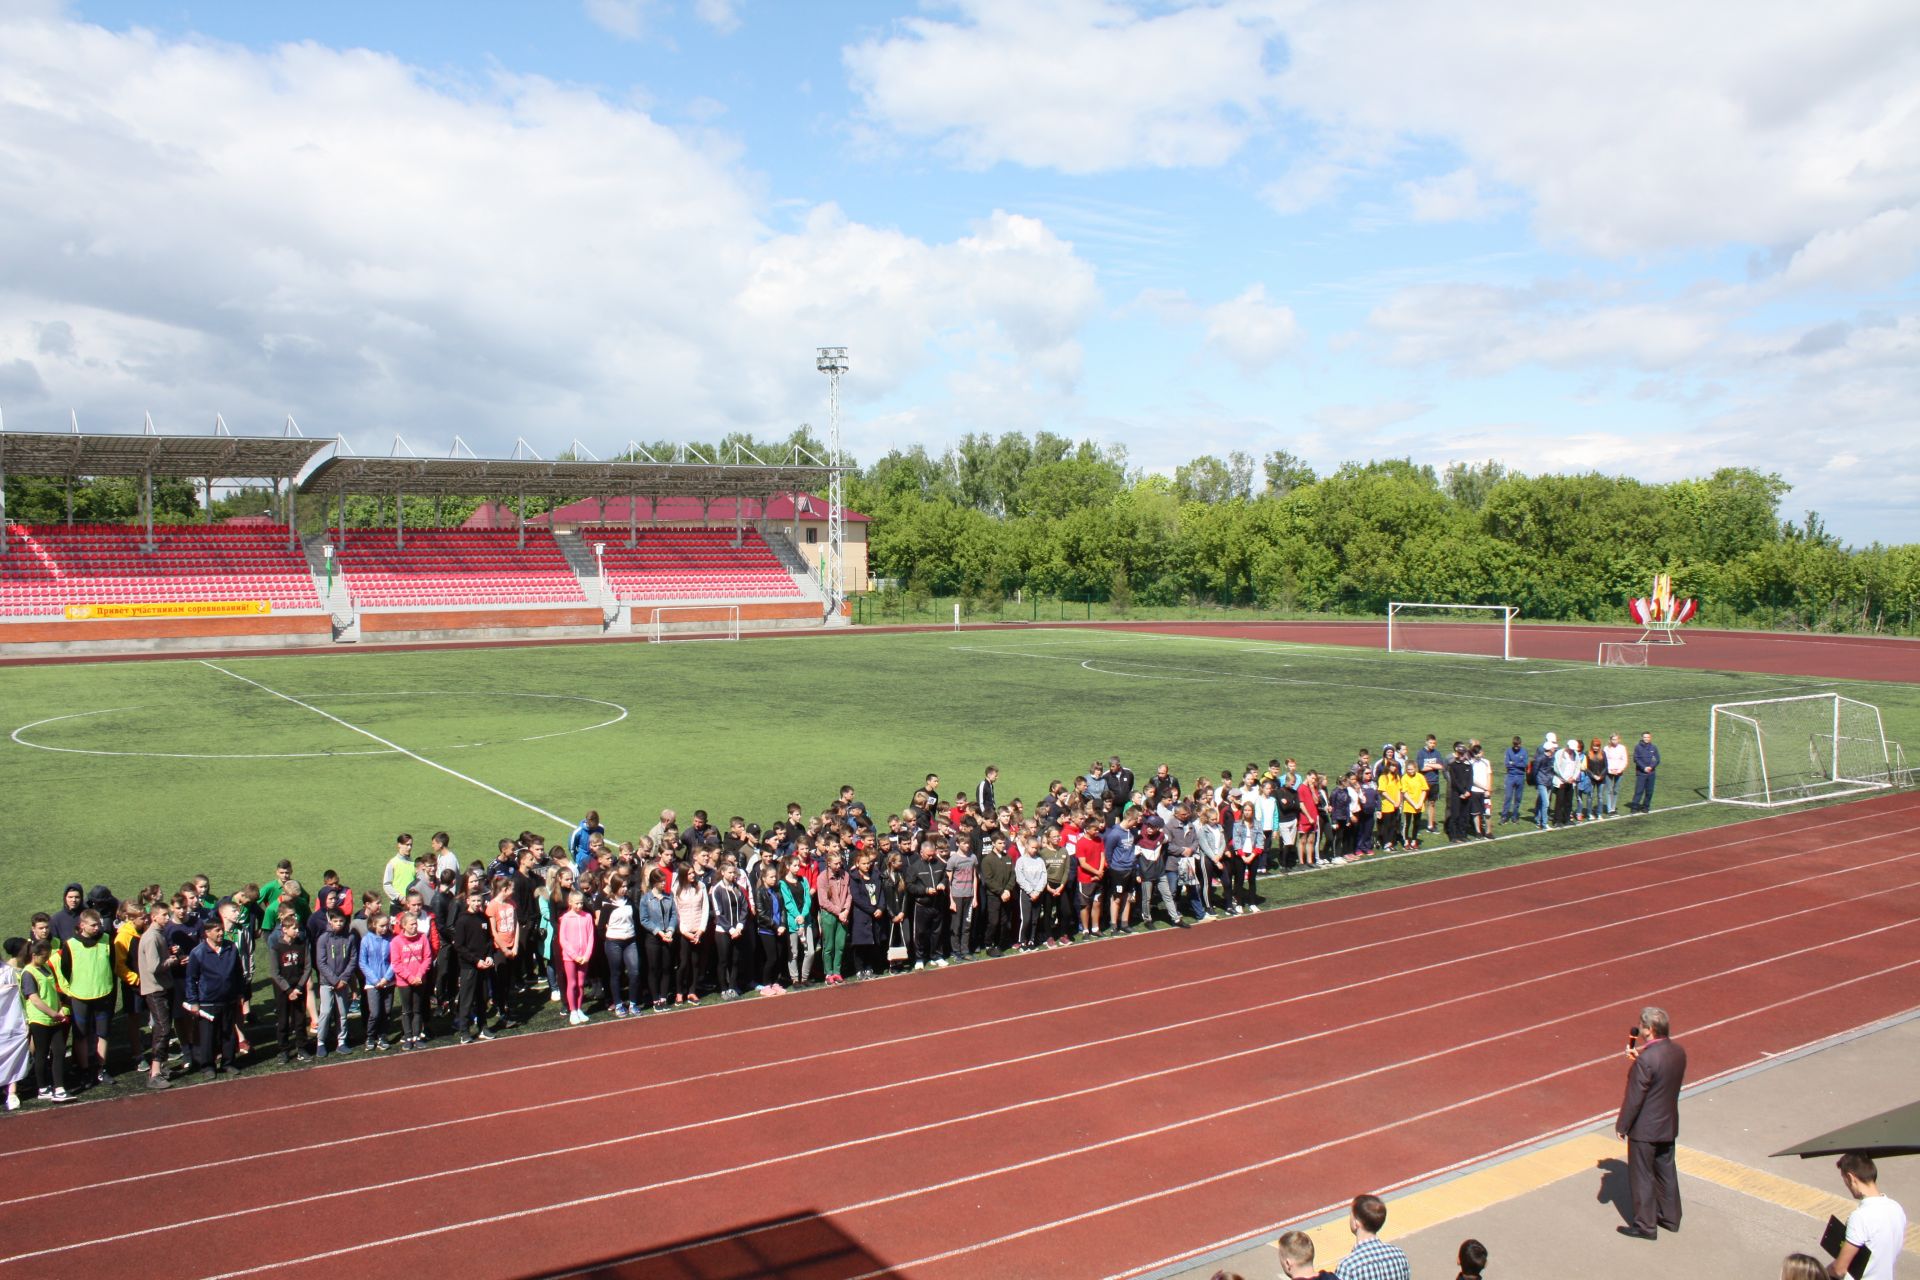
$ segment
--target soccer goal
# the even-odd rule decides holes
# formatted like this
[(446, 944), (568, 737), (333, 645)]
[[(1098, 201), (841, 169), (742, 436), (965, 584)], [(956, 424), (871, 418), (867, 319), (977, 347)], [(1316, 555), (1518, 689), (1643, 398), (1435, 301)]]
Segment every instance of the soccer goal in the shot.
[(1878, 706), (1835, 694), (1827, 693), (1714, 705), (1711, 709), (1709, 799), (1725, 803), (1770, 807), (1890, 788), (1897, 777)]
[(1520, 611), (1512, 606), (1390, 601), (1387, 616), (1387, 647), (1389, 652), (1512, 659), (1512, 623)]
[(1603, 667), (1643, 668), (1649, 666), (1649, 645), (1644, 642), (1601, 642), (1598, 648), (1597, 665)]
[(739, 640), (741, 635), (740, 614), (738, 605), (657, 606), (649, 611), (647, 633), (650, 642), (715, 639)]

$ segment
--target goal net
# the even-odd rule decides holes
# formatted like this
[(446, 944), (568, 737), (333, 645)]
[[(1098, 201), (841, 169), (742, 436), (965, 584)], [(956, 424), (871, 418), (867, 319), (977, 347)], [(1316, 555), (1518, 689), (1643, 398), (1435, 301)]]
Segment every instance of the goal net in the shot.
[(1711, 710), (1709, 799), (1726, 803), (1770, 807), (1888, 788), (1895, 783), (1895, 773), (1878, 706), (1830, 693), (1714, 705)]
[(739, 606), (735, 605), (657, 606), (649, 611), (647, 629), (649, 641), (718, 639), (739, 640), (741, 634)]
[(1517, 607), (1502, 605), (1476, 605), (1390, 601), (1387, 616), (1387, 649), (1391, 652), (1512, 659), (1512, 622), (1519, 614)]
[(1643, 642), (1602, 642), (1598, 649), (1597, 664), (1601, 667), (1648, 667), (1648, 644)]

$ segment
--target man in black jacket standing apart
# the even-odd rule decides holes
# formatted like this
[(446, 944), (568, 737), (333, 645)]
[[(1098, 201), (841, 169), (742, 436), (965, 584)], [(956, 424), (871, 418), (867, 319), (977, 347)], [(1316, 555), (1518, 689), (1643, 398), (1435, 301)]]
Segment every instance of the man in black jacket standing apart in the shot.
[(1629, 1143), (1628, 1171), (1633, 1223), (1619, 1228), (1622, 1235), (1649, 1240), (1657, 1239), (1657, 1229), (1679, 1230), (1681, 1205), (1674, 1155), (1678, 1129), (1677, 1106), (1686, 1070), (1686, 1050), (1671, 1039), (1668, 1015), (1662, 1008), (1650, 1006), (1642, 1009), (1636, 1042), (1627, 1051), (1632, 1061), (1623, 1102), (1616, 1125), (1616, 1134)]

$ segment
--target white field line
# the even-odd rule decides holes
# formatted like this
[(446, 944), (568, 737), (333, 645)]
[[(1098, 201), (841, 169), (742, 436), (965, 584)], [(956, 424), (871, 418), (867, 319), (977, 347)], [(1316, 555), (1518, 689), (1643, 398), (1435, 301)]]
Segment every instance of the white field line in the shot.
[[(52, 716), (22, 726), (9, 734), (12, 740), (22, 746), (49, 752), (95, 756), (180, 759), (272, 760), (375, 756), (395, 754), (390, 748), (347, 751), (263, 753), (198, 753), (86, 749), (58, 746), (31, 741), (21, 735), (38, 726), (146, 708), (139, 705)], [(323, 696), (329, 699), (379, 697), (514, 697), (590, 703), (619, 712), (612, 718), (587, 726), (489, 743), (451, 744), (446, 749), (467, 749), (489, 745), (510, 745), (587, 732), (609, 727), (627, 718), (630, 710), (621, 704), (585, 696), (502, 691), (413, 691), (332, 692)]]
[(569, 820), (472, 777), (432, 760), (311, 704), (203, 659), (201, 665), (300, 707), (385, 746), (391, 750), (565, 826), (571, 826)]
[[(711, 1032), (670, 1041), (659, 1041), (409, 1083), (348, 1092), (343, 1089), (320, 1098), (268, 1104), (254, 1108), (116, 1130), (116, 1137), (128, 1138), (229, 1121), (242, 1121), (261, 1116), (280, 1116), (296, 1110), (354, 1100), (387, 1097), (429, 1088), (440, 1088), (523, 1073), (662, 1050), (760, 1032), (784, 1033), (794, 1027), (839, 1021), (892, 1010), (908, 1004), (923, 1006), (936, 1002), (1080, 978), (1089, 974), (1153, 964), (1161, 960), (1196, 955), (1258, 943), (1278, 935), (1264, 932), (1224, 941), (1090, 965), (1083, 968), (1014, 979), (990, 986), (904, 997), (900, 1000), (793, 1019)], [(1764, 830), (1758, 833), (1625, 861), (1601, 862), (1576, 870), (1514, 884), (1302, 925), (1282, 935), (1291, 938), (1317, 929), (1338, 928), (1496, 896), (1525, 889), (1702, 855), (1771, 838), (1774, 833)], [(0, 1161), (93, 1143), (97, 1139), (87, 1136), (0, 1151)], [(1856, 815), (1848, 815), (1828, 821), (1808, 823), (1795, 829), (1795, 835), (1837, 826), (1842, 828), (1864, 822)], [(1726, 824), (1711, 833), (1716, 835), (1743, 826), (1777, 822), (1781, 814), (1771, 813)], [(1887, 832), (1878, 830), (1869, 835), (1824, 846), (1826, 850), (1842, 848), (1886, 837)], [(1592, 894), (1533, 910), (1542, 910), (1589, 901), (1604, 894)], [(367, 1058), (322, 1069), (342, 1072), (367, 1065)], [(1913, 811), (1917, 806), (1909, 804), (1895, 807), (1877, 817), (1884, 819)], [(1807, 851), (1795, 851), (1742, 864), (1751, 866), (1785, 857), (1807, 856)], [(1617, 845), (1570, 856), (1578, 860), (1605, 853), (1618, 853)], [(1514, 868), (1495, 868), (1462, 874), (1460, 878), (1497, 874)], [(1662, 882), (1664, 886), (1716, 872), (1697, 872)], [(556, 1035), (574, 1031), (569, 1026), (531, 1034)], [(1279, 910), (1299, 910), (1334, 900), (1320, 900)], [(453, 1046), (441, 1045), (427, 1051), (432, 1053), (453, 1052)], [(255, 1076), (248, 1080), (273, 1081), (283, 1077)], [(1081, 1006), (1072, 1005), (1041, 1013), (1070, 1011)], [(228, 1089), (240, 1088), (245, 1082), (229, 1083)], [(1487, 922), (1482, 918), (1475, 920), (1476, 927)], [(84, 1102), (81, 1107), (105, 1104)], [(929, 1037), (946, 1032), (924, 1033)]]
[[(379, 1134), (337, 1138), (290, 1147), (277, 1147), (223, 1159), (220, 1168), (226, 1169), (247, 1161), (295, 1156), (346, 1145), (400, 1137), (548, 1109), (556, 1105), (572, 1106), (808, 1063), (852, 1053), (866, 1054), (880, 1049), (1141, 999), (1141, 992), (1131, 991), (1076, 1003), (876, 1041), (862, 1039), (857, 1044), (780, 1059), (723, 1068), (693, 1075), (570, 1097), (545, 1097), (537, 1103), (382, 1130)], [(1151, 1036), (1363, 988), (1373, 989), (1382, 983), (1594, 933), (1613, 931), (1624, 925), (1640, 923), (1905, 860), (1920, 854), (1918, 850), (1702, 900), (1533, 940), (1460, 955), (1330, 987), (1320, 987), (1253, 1005), (1032, 1053), (889, 1083), (881, 1088), (939, 1080)], [(1481, 934), (1490, 926), (1549, 911), (1582, 906), (1608, 894), (1593, 894), (1568, 901), (1315, 953), (1313, 960), (1332, 959), (1468, 929)], [(0, 1208), (85, 1192), (90, 1194), (110, 1187), (207, 1167), (201, 1161), (165, 1169), (143, 1169), (140, 1173), (78, 1186), (37, 1192), (0, 1201)], [(1268, 972), (1295, 969), (1302, 961), (1295, 955), (1281, 961), (1241, 968), (1182, 983), (1179, 992)], [(1761, 921), (1677, 940), (1671, 946), (1682, 946), (1827, 909), (1822, 903)], [(1663, 892), (1672, 885), (1807, 855), (1793, 852), (1731, 866), (1662, 881)], [(782, 1109), (778, 1106), (721, 1118), (628, 1136), (634, 1140), (712, 1124), (755, 1118)], [(520, 1159), (569, 1154), (628, 1139), (621, 1138), (553, 1151), (536, 1152)], [(1903, 885), (1858, 896), (1860, 900), (1915, 886)], [(860, 1089), (835, 1095), (836, 1099), (876, 1091)], [(154, 1231), (195, 1223), (171, 1223)], [(1919, 826), (1894, 834), (1911, 835)], [(1263, 935), (1277, 939), (1293, 935)], [(0, 1264), (16, 1260), (0, 1258)]]
[[(822, 1211), (823, 1216), (838, 1217), (1173, 1132), (1467, 1051), (1630, 1004), (1915, 924), (1905, 920), (1619, 998), (1586, 1008), (1335, 1079), (1244, 1102), (1209, 1113), (1181, 1115), (1168, 1124), (937, 1183)], [(229, 1280), (362, 1252), (372, 1244), (400, 1244), (532, 1216), (573, 1209), (697, 1183), (1065, 1101), (1112, 1089), (1110, 1080), (1082, 1088), (1023, 1100), (981, 1111), (759, 1159), (729, 1167), (438, 1226), (219, 1274), (207, 1280)], [(870, 1280), (971, 1253), (1311, 1154), (1323, 1149), (1372, 1136), (1617, 1059), (1617, 1049), (1603, 1055), (1362, 1132), (1172, 1188), (1158, 1189), (1139, 1197), (854, 1277), (849, 1280)], [(1318, 1039), (1405, 1014), (1398, 1014), (1276, 1041), (1132, 1077), (1139, 1081), (1190, 1073), (1201, 1068)], [(1695, 1028), (1694, 1036), (1721, 1024), (1919, 965), (1917, 959)], [(718, 1242), (708, 1239), (619, 1260), (628, 1263), (662, 1257)], [(1413, 1012), (1418, 1013), (1505, 990), (1497, 988), (1460, 995)], [(1519, 987), (1541, 979), (1532, 977), (1510, 985)], [(521, 1158), (511, 1157), (494, 1163), (511, 1164)]]

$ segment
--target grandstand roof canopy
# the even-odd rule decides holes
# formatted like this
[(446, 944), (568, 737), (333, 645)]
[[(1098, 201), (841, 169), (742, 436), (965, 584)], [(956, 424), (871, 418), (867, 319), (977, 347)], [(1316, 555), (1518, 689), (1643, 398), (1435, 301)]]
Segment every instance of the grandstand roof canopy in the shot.
[(84, 476), (128, 476), (185, 477), (211, 479), (277, 479), (297, 476), (313, 457), (333, 442), (296, 436), (176, 435), (117, 433), (47, 433), (0, 431), (0, 473), (70, 478)]
[(306, 494), (373, 493), (421, 496), (526, 495), (557, 498), (612, 497), (632, 494), (761, 497), (777, 492), (814, 489), (826, 481), (836, 468), (796, 455), (782, 462), (540, 460), (536, 459), (369, 457), (336, 455), (315, 467), (300, 486)]

